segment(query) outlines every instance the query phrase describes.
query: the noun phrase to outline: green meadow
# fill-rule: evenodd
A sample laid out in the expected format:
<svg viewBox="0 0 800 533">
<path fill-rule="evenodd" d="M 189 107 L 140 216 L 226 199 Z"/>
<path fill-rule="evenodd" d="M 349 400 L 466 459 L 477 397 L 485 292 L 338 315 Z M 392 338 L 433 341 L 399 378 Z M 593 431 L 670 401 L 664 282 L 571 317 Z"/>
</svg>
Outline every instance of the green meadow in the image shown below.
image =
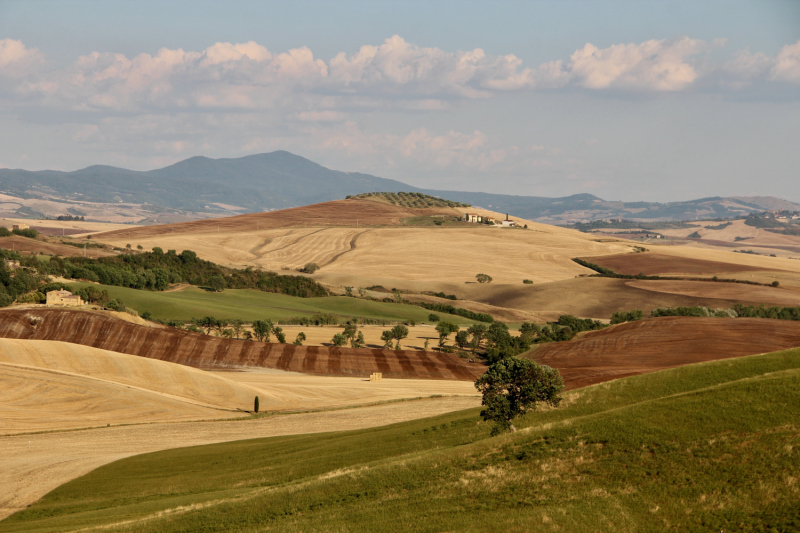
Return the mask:
<svg viewBox="0 0 800 533">
<path fill-rule="evenodd" d="M 561 408 L 535 411 L 515 423 L 519 431 L 491 438 L 476 409 L 368 430 L 250 440 L 151 453 L 111 463 L 58 488 L 27 509 L 0 523 L 0 532 L 58 532 L 102 527 L 104 531 L 205 532 L 217 531 L 344 532 L 447 531 L 489 532 L 564 531 L 573 532 L 726 531 L 790 532 L 800 530 L 800 348 L 776 353 L 683 367 L 592 386 L 567 393 Z"/>
<path fill-rule="evenodd" d="M 174 292 L 157 292 L 90 283 L 72 283 L 74 287 L 90 287 L 107 290 L 112 299 L 121 299 L 128 306 L 142 313 L 150 310 L 154 319 L 187 321 L 194 317 L 199 318 L 206 316 L 229 319 L 239 319 L 249 322 L 256 319 L 269 319 L 275 321 L 292 317 L 305 316 L 309 317 L 316 313 L 334 313 L 344 318 L 362 317 L 392 321 L 414 320 L 418 322 L 427 322 L 430 311 L 413 305 L 373 301 L 342 296 L 303 298 L 248 289 L 227 289 L 219 293 L 212 292 L 193 286 Z M 438 313 L 441 318 L 460 325 L 471 324 L 474 322 L 460 316 Z"/>
</svg>

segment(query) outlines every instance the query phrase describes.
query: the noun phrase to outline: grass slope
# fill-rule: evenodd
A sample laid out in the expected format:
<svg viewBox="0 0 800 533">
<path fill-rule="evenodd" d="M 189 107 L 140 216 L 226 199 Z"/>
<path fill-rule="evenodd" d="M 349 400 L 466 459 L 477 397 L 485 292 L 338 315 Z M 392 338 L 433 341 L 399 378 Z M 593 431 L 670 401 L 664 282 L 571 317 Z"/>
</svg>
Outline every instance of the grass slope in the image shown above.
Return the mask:
<svg viewBox="0 0 800 533">
<path fill-rule="evenodd" d="M 561 408 L 532 413 L 519 422 L 520 432 L 492 438 L 474 410 L 369 430 L 242 441 L 141 455 L 105 466 L 52 492 L 36 504 L 0 523 L 0 531 L 68 531 L 86 527 L 110 526 L 111 531 L 529 531 L 533 530 L 592 531 L 797 531 L 800 526 L 800 430 L 800 349 L 690 366 L 615 381 L 570 392 Z"/>
<path fill-rule="evenodd" d="M 412 305 L 373 301 L 347 297 L 303 298 L 246 289 L 227 289 L 221 293 L 214 293 L 192 286 L 176 292 L 159 292 L 87 283 L 74 283 L 74 287 L 91 287 L 107 290 L 112 299 L 120 299 L 128 306 L 142 313 L 149 310 L 156 319 L 188 320 L 194 317 L 214 316 L 218 318 L 241 319 L 249 322 L 256 319 L 270 319 L 274 321 L 291 317 L 310 316 L 316 313 L 333 313 L 343 317 L 360 317 L 400 321 L 412 319 L 418 322 L 427 321 L 431 311 Z M 438 313 L 442 319 L 462 325 L 474 323 L 460 316 Z"/>
</svg>

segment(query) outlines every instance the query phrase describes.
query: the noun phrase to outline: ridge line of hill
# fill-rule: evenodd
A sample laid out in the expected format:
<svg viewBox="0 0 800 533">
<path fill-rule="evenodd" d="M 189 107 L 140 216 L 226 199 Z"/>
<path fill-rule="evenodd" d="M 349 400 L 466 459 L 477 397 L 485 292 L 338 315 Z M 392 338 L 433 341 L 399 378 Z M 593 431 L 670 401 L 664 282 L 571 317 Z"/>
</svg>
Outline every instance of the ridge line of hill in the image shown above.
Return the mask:
<svg viewBox="0 0 800 533">
<path fill-rule="evenodd" d="M 0 169 L 0 192 L 20 198 L 48 197 L 70 203 L 91 202 L 118 204 L 138 204 L 153 212 L 164 211 L 211 215 L 230 211 L 255 212 L 303 206 L 370 192 L 417 192 L 544 222 L 561 222 L 615 218 L 651 220 L 731 217 L 772 209 L 800 210 L 800 204 L 772 197 L 712 197 L 667 203 L 608 201 L 587 193 L 555 198 L 465 191 L 448 191 L 415 187 L 396 180 L 361 173 L 332 170 L 303 157 L 282 150 L 236 158 L 213 159 L 203 156 L 195 156 L 160 169 L 136 171 L 104 165 L 94 165 L 74 171 Z M 19 208 L 19 216 L 39 216 L 34 208 Z"/>
</svg>

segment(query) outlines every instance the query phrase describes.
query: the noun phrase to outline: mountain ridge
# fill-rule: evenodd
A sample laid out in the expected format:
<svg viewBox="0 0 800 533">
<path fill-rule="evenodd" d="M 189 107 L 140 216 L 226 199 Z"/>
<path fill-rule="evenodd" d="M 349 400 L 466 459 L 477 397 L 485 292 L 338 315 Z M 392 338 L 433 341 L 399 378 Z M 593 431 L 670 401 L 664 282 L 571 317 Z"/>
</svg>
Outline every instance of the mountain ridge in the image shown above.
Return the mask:
<svg viewBox="0 0 800 533">
<path fill-rule="evenodd" d="M 92 202 L 106 204 L 132 204 L 147 205 L 149 211 L 178 212 L 207 216 L 218 216 L 235 212 L 255 212 L 289 208 L 329 201 L 367 192 L 419 192 L 543 222 L 564 223 L 612 218 L 640 220 L 692 220 L 700 218 L 733 217 L 770 209 L 800 209 L 800 204 L 773 197 L 711 197 L 669 203 L 608 201 L 591 194 L 582 193 L 556 198 L 419 188 L 394 180 L 361 173 L 332 170 L 301 156 L 281 150 L 235 158 L 211 158 L 204 156 L 194 156 L 159 169 L 137 171 L 106 165 L 94 165 L 74 171 L 0 169 L 0 192 L 18 198 L 47 198 L 68 203 Z M 17 214 L 23 216 L 36 216 L 36 210 L 28 209 Z"/>
</svg>

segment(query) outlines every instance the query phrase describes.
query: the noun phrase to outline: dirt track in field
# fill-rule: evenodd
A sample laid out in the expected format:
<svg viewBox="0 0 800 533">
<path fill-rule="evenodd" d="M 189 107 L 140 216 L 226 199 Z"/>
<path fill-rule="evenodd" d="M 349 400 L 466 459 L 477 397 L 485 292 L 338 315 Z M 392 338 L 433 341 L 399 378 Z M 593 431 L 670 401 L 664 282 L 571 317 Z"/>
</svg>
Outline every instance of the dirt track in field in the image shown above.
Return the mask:
<svg viewBox="0 0 800 533">
<path fill-rule="evenodd" d="M 57 487 L 98 467 L 116 460 L 134 455 L 167 449 L 262 437 L 362 429 L 433 416 L 453 411 L 476 407 L 480 404 L 480 398 L 469 397 L 465 398 L 436 398 L 333 411 L 272 416 L 258 419 L 152 424 L 101 428 L 88 430 L 0 437 L 0 487 L 0 519 L 24 508 Z"/>
<path fill-rule="evenodd" d="M 664 317 L 622 324 L 600 331 L 587 333 L 581 338 L 573 341 L 543 345 L 528 353 L 526 357 L 559 370 L 568 388 L 572 389 L 624 377 L 695 363 L 771 352 L 800 346 L 800 322 L 767 319 L 731 318 Z"/>
<path fill-rule="evenodd" d="M 18 339 L 64 341 L 116 352 L 147 357 L 198 368 L 211 369 L 258 367 L 321 375 L 360 377 L 367 377 L 374 372 L 381 372 L 385 378 L 403 378 L 472 381 L 485 370 L 484 365 L 469 363 L 451 354 L 425 351 L 341 348 L 252 342 L 215 337 L 169 328 L 149 328 L 97 313 L 64 309 L 9 309 L 0 311 L 0 337 Z"/>
</svg>

